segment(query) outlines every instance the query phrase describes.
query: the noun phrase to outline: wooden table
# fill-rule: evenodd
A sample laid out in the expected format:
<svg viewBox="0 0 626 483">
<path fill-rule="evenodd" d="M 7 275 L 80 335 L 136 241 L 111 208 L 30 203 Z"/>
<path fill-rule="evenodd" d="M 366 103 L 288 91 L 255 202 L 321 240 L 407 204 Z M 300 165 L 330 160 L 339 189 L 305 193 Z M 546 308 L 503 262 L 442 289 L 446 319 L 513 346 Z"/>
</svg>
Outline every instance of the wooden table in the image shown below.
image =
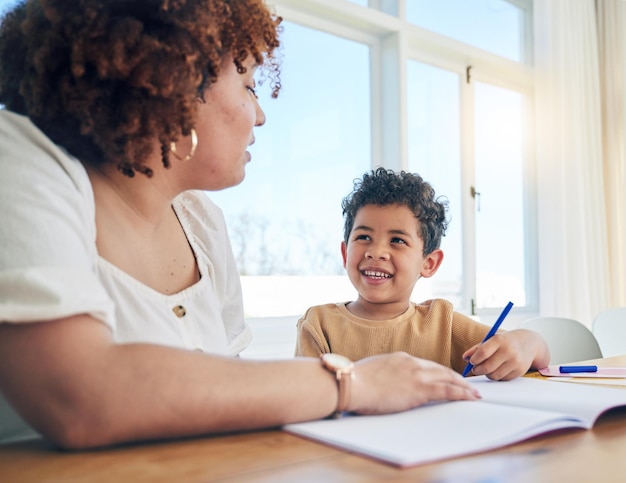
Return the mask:
<svg viewBox="0 0 626 483">
<path fill-rule="evenodd" d="M 273 430 L 126 446 L 87 452 L 62 452 L 40 441 L 0 445 L 0 482 L 67 482 L 78 481 L 101 482 L 117 481 L 122 482 L 174 482 L 217 481 L 228 482 L 362 482 L 392 481 L 457 482 L 626 482 L 626 410 L 619 410 L 603 416 L 592 430 L 572 430 L 541 437 L 486 453 L 405 469 L 400 469 L 294 436 L 279 430 Z M 603 366 L 626 366 L 626 355 L 593 362 Z"/>
</svg>

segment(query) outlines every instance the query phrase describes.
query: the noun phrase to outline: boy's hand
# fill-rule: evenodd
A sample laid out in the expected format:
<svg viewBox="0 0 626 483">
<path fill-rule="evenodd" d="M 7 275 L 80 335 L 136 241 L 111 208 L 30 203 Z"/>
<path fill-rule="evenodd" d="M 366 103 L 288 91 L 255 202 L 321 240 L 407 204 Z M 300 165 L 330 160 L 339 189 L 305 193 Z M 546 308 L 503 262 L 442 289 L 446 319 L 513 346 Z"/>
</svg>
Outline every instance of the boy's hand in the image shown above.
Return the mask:
<svg viewBox="0 0 626 483">
<path fill-rule="evenodd" d="M 466 351 L 463 355 L 464 360 L 474 365 L 472 372 L 476 375 L 485 375 L 492 380 L 511 380 L 524 374 L 531 368 L 537 369 L 549 366 L 550 357 L 547 345 L 543 338 L 536 332 L 524 329 L 519 329 L 498 333 L 484 343 L 475 345 Z"/>
<path fill-rule="evenodd" d="M 411 356 L 402 351 L 389 354 L 382 354 L 363 359 L 355 363 L 355 376 L 352 387 L 352 395 L 349 407 L 350 411 L 365 414 L 379 414 L 402 411 L 434 401 L 451 400 L 475 400 L 481 398 L 476 390 L 456 372 L 440 364 Z"/>
</svg>

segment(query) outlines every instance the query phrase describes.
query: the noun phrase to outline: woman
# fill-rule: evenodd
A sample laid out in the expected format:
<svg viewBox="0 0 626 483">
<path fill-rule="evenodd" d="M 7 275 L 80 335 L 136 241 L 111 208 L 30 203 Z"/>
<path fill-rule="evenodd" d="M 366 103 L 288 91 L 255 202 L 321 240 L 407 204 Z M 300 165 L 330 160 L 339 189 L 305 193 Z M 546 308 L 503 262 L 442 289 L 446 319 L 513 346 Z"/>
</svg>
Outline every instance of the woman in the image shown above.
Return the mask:
<svg viewBox="0 0 626 483">
<path fill-rule="evenodd" d="M 0 438 L 20 438 L 28 426 L 63 448 L 86 448 L 131 441 L 267 427 L 328 416 L 336 409 L 367 413 L 393 412 L 440 399 L 476 399 L 476 393 L 452 370 L 400 353 L 369 358 L 344 369 L 349 376 L 337 384 L 340 369 L 316 359 L 258 362 L 234 358 L 251 340 L 243 317 L 240 287 L 221 212 L 200 190 L 218 190 L 241 183 L 250 154 L 245 149 L 254 142 L 253 128 L 266 120 L 254 93 L 255 71 L 261 68 L 277 96 L 280 82 L 276 50 L 280 20 L 259 0 L 27 0 L 7 14 L 0 30 L 0 101 L 7 109 L 0 112 L 0 213 L 0 389 L 5 399 Z"/>
</svg>

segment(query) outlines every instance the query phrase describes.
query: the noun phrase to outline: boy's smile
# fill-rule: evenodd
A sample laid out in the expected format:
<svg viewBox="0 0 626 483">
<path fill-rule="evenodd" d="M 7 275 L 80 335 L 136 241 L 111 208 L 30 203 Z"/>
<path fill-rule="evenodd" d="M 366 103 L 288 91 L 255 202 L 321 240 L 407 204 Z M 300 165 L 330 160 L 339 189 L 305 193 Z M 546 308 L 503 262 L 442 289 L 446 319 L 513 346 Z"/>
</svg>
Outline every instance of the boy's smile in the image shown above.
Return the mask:
<svg viewBox="0 0 626 483">
<path fill-rule="evenodd" d="M 388 319 L 404 313 L 408 307 L 414 285 L 421 276 L 432 276 L 441 262 L 442 252 L 438 249 L 433 257 L 423 255 L 423 241 L 419 234 L 419 221 L 408 207 L 399 205 L 366 205 L 357 212 L 348 243 L 342 243 L 342 253 L 345 267 L 352 283 L 359 293 L 358 299 L 347 307 L 356 315 L 371 319 Z"/>
<path fill-rule="evenodd" d="M 364 269 L 366 270 L 361 270 L 361 272 L 364 276 L 369 277 L 375 279 L 382 279 L 391 278 L 393 275 L 379 271 Z"/>
</svg>

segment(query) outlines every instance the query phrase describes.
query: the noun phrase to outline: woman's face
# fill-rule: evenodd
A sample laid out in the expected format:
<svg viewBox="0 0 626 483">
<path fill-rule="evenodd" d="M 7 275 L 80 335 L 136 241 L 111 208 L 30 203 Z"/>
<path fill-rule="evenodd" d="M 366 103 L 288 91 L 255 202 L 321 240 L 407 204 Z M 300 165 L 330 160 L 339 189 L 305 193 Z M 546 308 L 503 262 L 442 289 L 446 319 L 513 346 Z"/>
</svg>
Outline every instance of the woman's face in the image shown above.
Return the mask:
<svg viewBox="0 0 626 483">
<path fill-rule="evenodd" d="M 198 139 L 198 146 L 195 154 L 187 163 L 193 164 L 193 178 L 198 189 L 219 190 L 239 184 L 245 178 L 245 166 L 252 159 L 247 149 L 254 141 L 253 127 L 264 125 L 265 115 L 258 103 L 254 90 L 255 85 L 254 76 L 256 69 L 253 59 L 243 62 L 247 73 L 239 74 L 230 56 L 224 62 L 217 81 L 205 91 L 204 100 L 199 106 L 196 128 Z"/>
</svg>

